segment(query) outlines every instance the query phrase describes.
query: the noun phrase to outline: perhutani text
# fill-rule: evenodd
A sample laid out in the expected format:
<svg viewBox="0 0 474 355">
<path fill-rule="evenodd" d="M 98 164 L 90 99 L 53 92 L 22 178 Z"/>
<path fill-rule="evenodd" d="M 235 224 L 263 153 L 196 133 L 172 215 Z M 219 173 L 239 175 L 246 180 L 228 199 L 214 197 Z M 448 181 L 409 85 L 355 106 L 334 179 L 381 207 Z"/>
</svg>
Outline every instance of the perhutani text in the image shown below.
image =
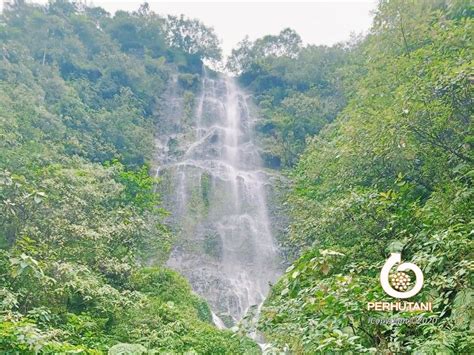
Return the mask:
<svg viewBox="0 0 474 355">
<path fill-rule="evenodd" d="M 430 302 L 421 303 L 415 302 L 407 302 L 403 301 L 401 302 L 368 302 L 367 307 L 368 311 L 406 311 L 410 312 L 415 311 L 432 311 L 432 303 Z"/>
</svg>

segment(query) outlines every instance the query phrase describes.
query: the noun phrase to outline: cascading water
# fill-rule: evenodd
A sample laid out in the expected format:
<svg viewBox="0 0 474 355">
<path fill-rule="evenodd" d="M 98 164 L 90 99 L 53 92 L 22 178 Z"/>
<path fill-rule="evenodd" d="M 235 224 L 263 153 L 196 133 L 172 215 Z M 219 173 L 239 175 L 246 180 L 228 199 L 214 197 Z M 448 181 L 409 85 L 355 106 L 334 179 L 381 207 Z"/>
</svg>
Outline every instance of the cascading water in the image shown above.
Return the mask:
<svg viewBox="0 0 474 355">
<path fill-rule="evenodd" d="M 157 139 L 159 167 L 157 175 L 163 180 L 162 185 L 168 189 L 162 192 L 168 209 L 172 212 L 172 221 L 179 235 L 179 243 L 172 252 L 168 265 L 179 271 L 188 278 L 194 290 L 208 300 L 213 310 L 215 324 L 231 326 L 241 319 L 250 306 L 261 304 L 268 291 L 270 282 L 274 281 L 280 273 L 280 265 L 278 253 L 272 234 L 266 199 L 266 186 L 269 178 L 262 168 L 261 160 L 252 133 L 255 120 L 250 113 L 246 96 L 238 87 L 232 78 L 221 76 L 210 78 L 204 75 L 194 109 L 190 111 L 185 94 L 178 95 L 175 88 L 170 89 L 167 106 L 162 113 L 167 124 L 162 127 L 162 133 Z M 176 78 L 175 87 L 180 86 Z"/>
</svg>

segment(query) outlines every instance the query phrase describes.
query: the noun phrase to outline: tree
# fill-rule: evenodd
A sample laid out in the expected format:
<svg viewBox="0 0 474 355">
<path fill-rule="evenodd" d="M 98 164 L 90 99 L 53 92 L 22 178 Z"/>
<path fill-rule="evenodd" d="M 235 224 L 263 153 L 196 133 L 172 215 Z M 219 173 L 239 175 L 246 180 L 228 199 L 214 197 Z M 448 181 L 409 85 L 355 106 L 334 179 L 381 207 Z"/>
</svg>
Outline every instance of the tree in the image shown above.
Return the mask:
<svg viewBox="0 0 474 355">
<path fill-rule="evenodd" d="M 227 67 L 228 69 L 237 74 L 241 74 L 246 71 L 249 70 L 252 64 L 260 62 L 269 57 L 280 57 L 295 58 L 301 49 L 302 43 L 301 37 L 293 30 L 289 28 L 286 28 L 277 35 L 267 35 L 253 42 L 247 37 L 239 43 L 237 48 L 232 50 L 231 56 L 228 58 Z"/>
<path fill-rule="evenodd" d="M 187 19 L 183 15 L 179 16 L 168 16 L 165 26 L 166 36 L 169 45 L 179 49 L 189 54 L 198 56 L 199 58 L 206 59 L 213 61 L 217 61 L 221 59 L 221 51 L 218 39 L 212 28 L 206 27 L 201 21 L 194 19 Z"/>
</svg>

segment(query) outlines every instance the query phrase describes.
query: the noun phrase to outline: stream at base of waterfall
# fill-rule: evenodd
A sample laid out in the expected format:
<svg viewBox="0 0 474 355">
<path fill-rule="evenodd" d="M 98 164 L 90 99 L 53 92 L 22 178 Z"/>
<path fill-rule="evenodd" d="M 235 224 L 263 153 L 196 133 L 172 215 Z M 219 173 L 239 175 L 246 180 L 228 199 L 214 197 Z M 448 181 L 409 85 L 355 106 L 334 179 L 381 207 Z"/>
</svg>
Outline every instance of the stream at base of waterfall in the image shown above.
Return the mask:
<svg viewBox="0 0 474 355">
<path fill-rule="evenodd" d="M 168 91 L 164 107 L 160 108 L 159 134 L 156 140 L 157 148 L 157 176 L 161 179 L 160 187 L 165 206 L 171 213 L 171 224 L 176 232 L 178 241 L 169 257 L 168 266 L 180 272 L 189 280 L 194 291 L 206 299 L 211 306 L 214 323 L 219 327 L 231 327 L 241 320 L 250 310 L 258 310 L 269 290 L 269 284 L 274 282 L 282 272 L 279 252 L 272 234 L 272 224 L 267 205 L 269 174 L 263 169 L 258 147 L 255 143 L 254 126 L 257 120 L 250 111 L 247 96 L 230 77 L 214 74 L 213 78 L 204 73 L 194 94 L 182 88 L 179 78 L 175 79 Z"/>
</svg>

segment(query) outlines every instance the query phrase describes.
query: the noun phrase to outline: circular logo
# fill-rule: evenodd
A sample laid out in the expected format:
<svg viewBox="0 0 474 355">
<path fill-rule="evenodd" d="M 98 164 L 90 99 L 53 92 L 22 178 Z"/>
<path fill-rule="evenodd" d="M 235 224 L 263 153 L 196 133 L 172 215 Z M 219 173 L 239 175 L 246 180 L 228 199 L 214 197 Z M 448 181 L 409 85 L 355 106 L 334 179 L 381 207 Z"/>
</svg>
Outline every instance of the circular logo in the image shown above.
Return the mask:
<svg viewBox="0 0 474 355">
<path fill-rule="evenodd" d="M 401 253 L 392 253 L 390 257 L 387 260 L 382 269 L 380 276 L 380 280 L 382 287 L 387 294 L 395 298 L 404 299 L 415 296 L 422 288 L 424 280 L 422 271 L 419 267 L 412 263 L 401 263 L 396 269 L 396 273 L 390 275 L 390 269 L 401 262 Z M 414 286 L 410 289 L 411 283 L 411 277 L 403 271 L 407 271 L 408 270 L 414 272 L 416 278 Z"/>
</svg>

